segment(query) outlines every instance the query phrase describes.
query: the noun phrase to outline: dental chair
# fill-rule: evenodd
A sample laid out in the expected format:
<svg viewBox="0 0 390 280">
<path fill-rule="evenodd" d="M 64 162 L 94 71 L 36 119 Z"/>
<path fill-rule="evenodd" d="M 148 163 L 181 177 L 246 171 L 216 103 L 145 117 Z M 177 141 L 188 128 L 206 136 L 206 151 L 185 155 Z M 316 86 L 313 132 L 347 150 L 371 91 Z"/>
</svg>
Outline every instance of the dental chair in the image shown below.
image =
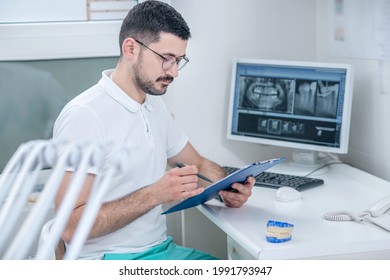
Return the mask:
<svg viewBox="0 0 390 280">
<path fill-rule="evenodd" d="M 0 227 L 2 232 L 0 236 L 0 259 L 27 259 L 29 250 L 39 236 L 39 244 L 35 259 L 53 259 L 63 257 L 63 259 L 77 259 L 92 227 L 102 203 L 102 199 L 113 177 L 118 175 L 124 170 L 128 149 L 120 147 L 113 147 L 110 143 L 104 142 L 83 141 L 67 143 L 50 140 L 34 140 L 21 145 L 10 160 L 0 178 Z M 61 236 L 89 170 L 103 170 L 103 165 L 108 167 L 96 175 L 93 187 L 94 191 L 90 195 L 78 226 L 70 244 L 61 256 L 55 254 L 58 244 L 63 245 Z M 52 169 L 37 200 L 31 211 L 18 227 L 17 223 L 20 219 L 20 214 L 37 180 L 39 173 L 48 168 Z M 44 220 L 48 213 L 53 208 L 55 197 L 65 174 L 68 170 L 73 170 L 73 176 L 61 205 L 56 210 L 53 218 L 48 221 Z M 114 151 L 108 163 L 106 155 L 108 148 Z M 61 147 L 61 157 L 58 152 Z"/>
</svg>

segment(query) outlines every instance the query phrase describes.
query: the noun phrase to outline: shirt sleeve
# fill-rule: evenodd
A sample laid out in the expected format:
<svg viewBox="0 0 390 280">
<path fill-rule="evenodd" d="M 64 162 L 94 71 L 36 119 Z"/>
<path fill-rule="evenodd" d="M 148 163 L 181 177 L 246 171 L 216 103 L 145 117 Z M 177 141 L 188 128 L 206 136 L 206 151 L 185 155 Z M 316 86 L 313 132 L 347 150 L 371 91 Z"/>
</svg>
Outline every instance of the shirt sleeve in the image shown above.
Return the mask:
<svg viewBox="0 0 390 280">
<path fill-rule="evenodd" d="M 64 141 L 68 143 L 84 140 L 91 140 L 95 141 L 99 139 L 104 139 L 104 133 L 99 122 L 98 118 L 94 112 L 88 108 L 81 106 L 76 106 L 68 108 L 66 106 L 62 112 L 61 112 L 54 125 L 53 136 L 54 140 Z M 93 167 L 88 168 L 88 173 L 97 174 L 100 169 Z M 59 156 L 63 155 L 65 147 L 59 147 Z M 67 168 L 68 171 L 74 171 L 76 168 Z"/>
<path fill-rule="evenodd" d="M 100 139 L 104 138 L 104 133 L 102 129 L 97 115 L 90 109 L 86 107 L 80 106 L 74 106 L 69 108 L 65 108 L 61 113 L 57 119 L 54 126 L 53 135 L 54 139 L 70 141 L 80 140 L 84 139 L 89 140 L 93 140 Z"/>
</svg>

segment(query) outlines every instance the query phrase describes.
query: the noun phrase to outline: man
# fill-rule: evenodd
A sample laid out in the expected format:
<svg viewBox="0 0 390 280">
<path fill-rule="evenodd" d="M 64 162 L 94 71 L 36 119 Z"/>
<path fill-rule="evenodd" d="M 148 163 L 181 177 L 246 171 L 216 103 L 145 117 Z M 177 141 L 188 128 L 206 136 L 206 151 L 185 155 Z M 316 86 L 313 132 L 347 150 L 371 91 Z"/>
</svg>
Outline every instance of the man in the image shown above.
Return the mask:
<svg viewBox="0 0 390 280">
<path fill-rule="evenodd" d="M 81 254 L 81 258 L 126 259 L 213 259 L 213 257 L 198 251 L 178 246 L 173 243 L 171 238 L 166 236 L 166 221 L 162 211 L 162 204 L 174 202 L 199 194 L 204 190 L 206 184 L 195 175 L 199 172 L 215 181 L 225 176 L 224 171 L 216 164 L 200 156 L 176 124 L 160 97 L 165 93 L 170 83 L 178 76 L 178 72 L 188 61 L 185 51 L 190 34 L 189 28 L 180 14 L 167 4 L 156 1 L 146 1 L 135 6 L 123 21 L 119 37 L 121 52 L 116 69 L 104 71 L 99 83 L 86 91 L 67 104 L 56 121 L 53 138 L 69 140 L 90 139 L 108 139 L 119 145 L 125 145 L 131 148 L 128 172 L 113 182 L 111 187 L 98 214 L 96 221 Z M 90 174 L 73 210 L 70 220 L 63 235 L 64 241 L 69 244 L 92 186 L 94 175 Z M 234 192 L 221 190 L 220 194 L 225 204 L 230 207 L 241 207 L 251 194 L 254 178 L 250 177 L 245 184 L 233 184 Z M 57 196 L 57 205 L 62 200 L 67 184 L 72 176 L 70 172 L 66 177 Z M 186 163 L 185 167 L 166 170 L 167 163 L 172 167 L 178 162 Z"/>
</svg>

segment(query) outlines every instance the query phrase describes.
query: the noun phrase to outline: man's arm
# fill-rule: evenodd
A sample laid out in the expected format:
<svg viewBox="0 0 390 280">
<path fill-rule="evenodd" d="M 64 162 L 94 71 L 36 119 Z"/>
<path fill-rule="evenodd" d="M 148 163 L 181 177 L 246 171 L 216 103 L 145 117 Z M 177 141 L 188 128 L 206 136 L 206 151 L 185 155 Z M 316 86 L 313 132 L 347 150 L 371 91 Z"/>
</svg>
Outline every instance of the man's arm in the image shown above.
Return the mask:
<svg viewBox="0 0 390 280">
<path fill-rule="evenodd" d="M 197 170 L 195 166 L 188 166 L 184 168 L 177 168 L 170 170 L 159 180 L 153 184 L 144 187 L 136 191 L 115 200 L 104 203 L 99 211 L 93 227 L 88 238 L 96 238 L 117 230 L 125 226 L 160 204 L 173 202 L 193 196 L 202 192 L 203 188 L 197 188 L 198 177 L 196 176 Z M 70 243 L 71 240 L 86 204 L 96 176 L 89 173 L 86 179 L 82 190 L 76 202 L 62 237 L 65 242 Z M 68 172 L 65 176 L 56 198 L 56 207 L 58 208 L 66 193 L 70 181 L 73 173 Z"/>
</svg>

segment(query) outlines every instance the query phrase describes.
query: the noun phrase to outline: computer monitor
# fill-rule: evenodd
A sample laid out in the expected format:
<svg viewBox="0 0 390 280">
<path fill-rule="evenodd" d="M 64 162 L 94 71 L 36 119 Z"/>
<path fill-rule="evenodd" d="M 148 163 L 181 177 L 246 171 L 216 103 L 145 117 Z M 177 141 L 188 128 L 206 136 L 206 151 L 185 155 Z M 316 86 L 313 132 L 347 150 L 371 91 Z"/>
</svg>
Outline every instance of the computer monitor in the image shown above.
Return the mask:
<svg viewBox="0 0 390 280">
<path fill-rule="evenodd" d="M 318 151 L 342 154 L 347 153 L 348 147 L 351 112 L 353 77 L 352 65 L 342 64 L 297 61 L 260 60 L 252 59 L 235 59 L 233 63 L 227 135 L 229 139 L 269 145 L 293 148 L 293 160 L 299 163 L 312 166 L 318 163 Z"/>
</svg>

